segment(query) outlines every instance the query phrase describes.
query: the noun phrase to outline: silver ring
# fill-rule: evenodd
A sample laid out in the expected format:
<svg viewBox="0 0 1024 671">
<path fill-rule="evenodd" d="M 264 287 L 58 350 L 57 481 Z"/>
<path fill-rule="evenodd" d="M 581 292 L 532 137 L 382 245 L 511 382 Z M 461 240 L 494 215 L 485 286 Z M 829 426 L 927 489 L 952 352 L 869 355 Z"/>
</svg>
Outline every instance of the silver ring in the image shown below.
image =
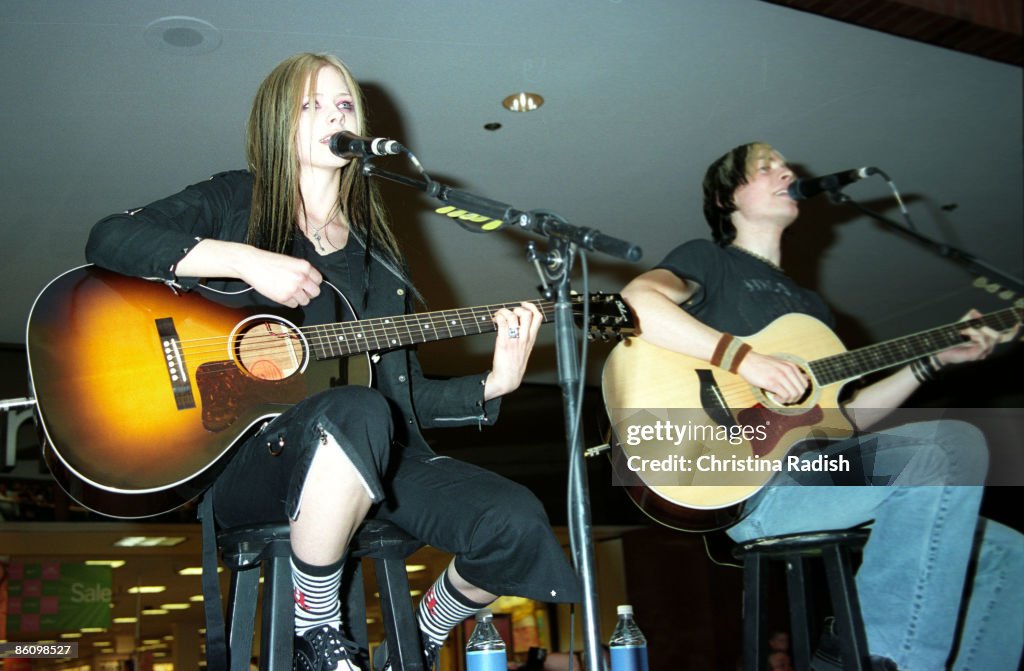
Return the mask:
<svg viewBox="0 0 1024 671">
<path fill-rule="evenodd" d="M 514 339 L 519 337 L 519 330 L 518 326 L 512 326 L 508 328 L 508 337 Z"/>
</svg>

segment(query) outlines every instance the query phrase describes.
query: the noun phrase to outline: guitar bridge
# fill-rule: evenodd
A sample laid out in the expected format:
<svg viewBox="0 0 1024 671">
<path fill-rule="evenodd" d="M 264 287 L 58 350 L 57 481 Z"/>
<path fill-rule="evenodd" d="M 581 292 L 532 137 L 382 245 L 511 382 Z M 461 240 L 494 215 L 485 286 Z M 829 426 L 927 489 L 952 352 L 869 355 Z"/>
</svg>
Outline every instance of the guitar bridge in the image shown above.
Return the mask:
<svg viewBox="0 0 1024 671">
<path fill-rule="evenodd" d="M 697 369 L 696 373 L 699 381 L 699 394 L 702 408 L 707 414 L 711 420 L 721 426 L 728 427 L 736 426 L 736 422 L 725 402 L 724 398 L 710 369 Z"/>
<path fill-rule="evenodd" d="M 166 363 L 169 380 L 176 405 L 179 410 L 191 409 L 196 407 L 191 385 L 180 344 L 180 339 L 176 331 L 172 318 L 160 318 L 155 321 Z"/>
</svg>

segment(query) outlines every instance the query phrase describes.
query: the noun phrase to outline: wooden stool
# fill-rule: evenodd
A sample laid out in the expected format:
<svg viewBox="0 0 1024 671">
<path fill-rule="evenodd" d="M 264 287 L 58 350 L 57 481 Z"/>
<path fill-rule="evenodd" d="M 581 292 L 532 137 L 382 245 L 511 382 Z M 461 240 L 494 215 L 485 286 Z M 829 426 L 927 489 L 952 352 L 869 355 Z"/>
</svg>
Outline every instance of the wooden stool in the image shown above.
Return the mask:
<svg viewBox="0 0 1024 671">
<path fill-rule="evenodd" d="M 759 538 L 740 543 L 733 554 L 743 562 L 744 582 L 743 612 L 744 628 L 743 668 L 748 671 L 762 671 L 766 669 L 768 649 L 764 628 L 766 620 L 765 602 L 767 593 L 766 570 L 768 559 L 785 561 L 794 664 L 797 671 L 809 670 L 812 651 L 810 619 L 808 615 L 809 593 L 805 572 L 807 559 L 819 558 L 823 561 L 845 670 L 860 670 L 870 668 L 869 656 L 851 560 L 851 551 L 861 549 L 869 536 L 868 529 L 814 532 Z"/>
<path fill-rule="evenodd" d="M 291 553 L 288 524 L 227 528 L 217 533 L 217 544 L 221 551 L 223 564 L 232 571 L 227 620 L 229 671 L 248 671 L 251 653 L 261 569 L 264 576 L 260 650 L 260 670 L 265 671 L 291 668 L 294 630 L 294 605 L 290 561 Z M 384 521 L 367 520 L 359 528 L 351 544 L 341 590 L 350 597 L 342 603 L 345 635 L 365 646 L 367 639 L 365 608 L 359 558 L 368 556 L 374 560 L 377 584 L 388 645 L 394 671 L 423 671 L 423 658 L 416 617 L 412 606 L 404 559 L 423 545 L 396 526 Z M 346 583 L 356 588 L 346 590 Z"/>
</svg>

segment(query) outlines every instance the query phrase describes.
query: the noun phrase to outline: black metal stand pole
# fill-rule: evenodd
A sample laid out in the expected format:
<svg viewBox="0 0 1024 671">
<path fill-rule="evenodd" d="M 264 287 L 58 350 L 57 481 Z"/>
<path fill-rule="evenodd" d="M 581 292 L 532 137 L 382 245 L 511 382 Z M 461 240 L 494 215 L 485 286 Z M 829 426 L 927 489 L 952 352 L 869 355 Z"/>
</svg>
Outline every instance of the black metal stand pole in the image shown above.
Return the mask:
<svg viewBox="0 0 1024 671">
<path fill-rule="evenodd" d="M 568 458 L 569 493 L 567 514 L 574 565 L 580 578 L 584 637 L 584 665 L 586 669 L 606 670 L 605 661 L 601 651 L 600 612 L 596 586 L 596 567 L 593 549 L 589 491 L 583 446 L 583 437 L 578 420 L 583 400 L 579 393 L 581 368 L 578 358 L 570 290 L 569 271 L 572 267 L 573 245 L 562 240 L 555 240 L 554 245 L 563 261 L 561 273 L 554 288 L 555 299 L 554 316 L 558 375 L 563 401 Z"/>
</svg>

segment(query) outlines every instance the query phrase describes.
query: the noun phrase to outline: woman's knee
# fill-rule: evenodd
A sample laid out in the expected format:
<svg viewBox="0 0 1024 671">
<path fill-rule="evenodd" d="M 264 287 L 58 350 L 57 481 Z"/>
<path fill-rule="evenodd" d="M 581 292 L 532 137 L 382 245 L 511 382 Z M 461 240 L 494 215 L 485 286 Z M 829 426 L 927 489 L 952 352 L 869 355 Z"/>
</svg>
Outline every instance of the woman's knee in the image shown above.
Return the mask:
<svg viewBox="0 0 1024 671">
<path fill-rule="evenodd" d="M 475 527 L 473 546 L 485 546 L 495 542 L 513 547 L 528 546 L 536 541 L 538 535 L 551 533 L 549 520 L 541 502 L 530 490 L 515 483 L 509 483 L 507 490 L 490 499 L 491 503 L 483 513 Z"/>
<path fill-rule="evenodd" d="M 393 427 L 391 411 L 387 401 L 378 391 L 365 387 L 347 386 L 332 389 L 317 396 L 313 412 L 316 417 L 313 428 L 315 432 L 323 430 L 333 435 L 340 443 L 346 440 L 354 447 L 364 444 L 381 459 L 390 448 Z"/>
<path fill-rule="evenodd" d="M 345 421 L 364 421 L 373 423 L 385 420 L 389 422 L 391 417 L 390 408 L 386 399 L 380 392 L 369 387 L 357 386 L 342 386 L 330 389 L 314 397 L 322 412 L 333 418 Z"/>
</svg>

